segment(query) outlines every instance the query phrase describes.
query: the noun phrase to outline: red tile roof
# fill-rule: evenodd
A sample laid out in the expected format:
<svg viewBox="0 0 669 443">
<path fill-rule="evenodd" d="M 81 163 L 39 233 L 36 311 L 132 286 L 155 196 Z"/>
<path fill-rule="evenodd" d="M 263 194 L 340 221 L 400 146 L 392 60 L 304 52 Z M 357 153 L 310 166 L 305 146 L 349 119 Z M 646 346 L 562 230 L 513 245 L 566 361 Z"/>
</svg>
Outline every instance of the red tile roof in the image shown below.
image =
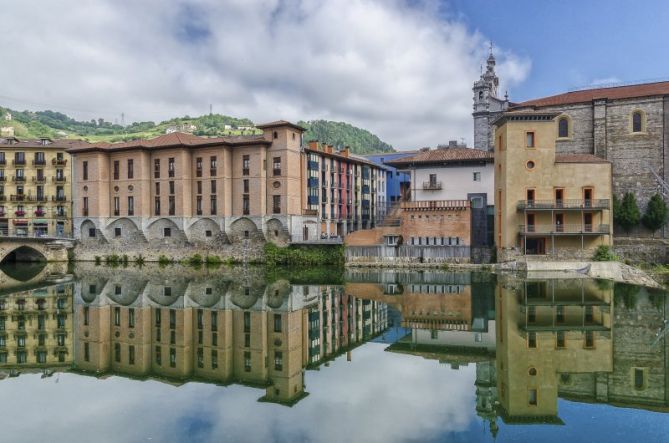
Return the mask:
<svg viewBox="0 0 669 443">
<path fill-rule="evenodd" d="M 145 140 L 138 140 L 120 143 L 109 143 L 103 142 L 79 145 L 71 147 L 68 151 L 72 153 L 89 151 L 93 150 L 112 151 L 136 149 L 156 149 L 172 147 L 200 147 L 217 145 L 236 146 L 254 144 L 271 144 L 261 135 L 239 136 L 227 136 L 210 138 L 197 136 L 187 133 L 176 132 Z"/>
<path fill-rule="evenodd" d="M 489 162 L 493 162 L 494 156 L 493 152 L 470 148 L 439 148 L 420 152 L 415 155 L 394 160 L 386 161 L 387 164 L 393 166 L 404 166 L 410 164 L 448 163 L 480 161 Z"/>
<path fill-rule="evenodd" d="M 601 99 L 611 99 L 609 100 L 631 98 L 669 95 L 669 81 L 662 81 L 664 82 L 649 83 L 634 85 L 591 89 L 574 91 L 552 96 L 530 100 L 520 103 L 513 104 L 511 109 L 526 107 L 540 107 L 582 103 L 586 103 Z"/>
<path fill-rule="evenodd" d="M 590 154 L 556 154 L 555 159 L 555 163 L 610 163 L 610 161 L 594 155 Z"/>
<path fill-rule="evenodd" d="M 262 129 L 275 127 L 286 126 L 292 127 L 299 130 L 303 132 L 307 131 L 306 130 L 305 128 L 298 125 L 285 120 L 277 120 L 279 121 L 275 121 L 263 124 L 256 125 L 257 128 Z"/>
</svg>

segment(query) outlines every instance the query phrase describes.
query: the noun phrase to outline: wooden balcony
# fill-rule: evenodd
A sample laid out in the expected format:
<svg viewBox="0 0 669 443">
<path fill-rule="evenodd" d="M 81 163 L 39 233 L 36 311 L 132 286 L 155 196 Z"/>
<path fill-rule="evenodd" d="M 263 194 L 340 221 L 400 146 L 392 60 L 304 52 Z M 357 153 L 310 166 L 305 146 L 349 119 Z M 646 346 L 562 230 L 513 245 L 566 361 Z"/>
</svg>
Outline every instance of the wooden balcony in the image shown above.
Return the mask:
<svg viewBox="0 0 669 443">
<path fill-rule="evenodd" d="M 534 211 L 549 210 L 577 210 L 582 211 L 603 210 L 610 209 L 610 200 L 606 199 L 569 199 L 565 200 L 522 200 L 518 202 L 517 209 L 521 211 L 528 210 Z"/>
<path fill-rule="evenodd" d="M 461 210 L 469 208 L 470 204 L 468 200 L 430 200 L 426 201 L 417 201 L 401 202 L 400 207 L 402 210 L 409 211 L 418 211 L 441 210 Z"/>
<path fill-rule="evenodd" d="M 607 224 L 594 225 L 578 224 L 538 224 L 534 225 L 519 225 L 519 231 L 520 235 L 529 236 L 555 235 L 560 236 L 579 235 L 605 235 L 610 233 L 610 226 Z"/>
</svg>

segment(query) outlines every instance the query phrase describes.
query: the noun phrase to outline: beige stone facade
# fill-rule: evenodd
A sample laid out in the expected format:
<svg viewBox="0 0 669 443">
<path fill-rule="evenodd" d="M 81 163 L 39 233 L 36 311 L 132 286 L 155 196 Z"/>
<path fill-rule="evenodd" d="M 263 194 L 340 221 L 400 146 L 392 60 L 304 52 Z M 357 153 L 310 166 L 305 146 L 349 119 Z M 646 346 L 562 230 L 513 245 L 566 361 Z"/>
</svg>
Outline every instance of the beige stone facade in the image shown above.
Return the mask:
<svg viewBox="0 0 669 443">
<path fill-rule="evenodd" d="M 33 237 L 72 237 L 71 161 L 65 150 L 78 143 L 66 141 L 55 141 L 45 138 L 38 140 L 22 141 L 12 137 L 0 138 L 0 236 Z"/>
<path fill-rule="evenodd" d="M 553 113 L 507 113 L 497 120 L 495 136 L 495 236 L 498 260 L 510 260 L 525 255 L 590 259 L 598 245 L 611 245 L 612 233 L 612 212 L 611 208 L 612 188 L 610 162 L 589 154 L 556 154 L 555 143 L 557 132 Z"/>
</svg>

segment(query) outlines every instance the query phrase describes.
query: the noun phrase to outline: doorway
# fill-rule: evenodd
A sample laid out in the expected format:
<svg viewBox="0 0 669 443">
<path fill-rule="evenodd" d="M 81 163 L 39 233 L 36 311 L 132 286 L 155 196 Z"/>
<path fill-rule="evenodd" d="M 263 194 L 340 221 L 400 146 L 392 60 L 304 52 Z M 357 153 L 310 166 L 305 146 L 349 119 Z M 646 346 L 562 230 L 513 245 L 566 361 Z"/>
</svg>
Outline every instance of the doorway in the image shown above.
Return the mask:
<svg viewBox="0 0 669 443">
<path fill-rule="evenodd" d="M 558 232 L 564 232 L 564 214 L 555 214 L 555 231 Z"/>
<path fill-rule="evenodd" d="M 584 232 L 593 232 L 593 217 L 592 213 L 584 213 L 583 218 L 583 228 Z"/>
<path fill-rule="evenodd" d="M 525 255 L 545 255 L 546 252 L 545 247 L 545 238 L 527 238 L 525 244 Z"/>
</svg>

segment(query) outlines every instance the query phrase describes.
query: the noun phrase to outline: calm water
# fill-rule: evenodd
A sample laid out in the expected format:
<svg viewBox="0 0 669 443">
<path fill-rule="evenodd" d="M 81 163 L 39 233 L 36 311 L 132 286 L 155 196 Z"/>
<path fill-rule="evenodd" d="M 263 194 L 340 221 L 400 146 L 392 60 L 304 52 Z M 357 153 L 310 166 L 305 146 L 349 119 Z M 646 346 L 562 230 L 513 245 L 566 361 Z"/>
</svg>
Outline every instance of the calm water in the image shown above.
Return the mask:
<svg viewBox="0 0 669 443">
<path fill-rule="evenodd" d="M 82 265 L 72 268 L 49 266 L 7 268 L 0 276 L 0 416 L 3 420 L 2 441 L 131 441 L 429 441 L 662 442 L 669 441 L 669 336 L 666 332 L 668 301 L 664 293 L 602 281 L 529 278 L 472 273 L 320 270 L 266 270 L 254 268 L 191 269 L 178 266 L 111 268 Z"/>
</svg>

